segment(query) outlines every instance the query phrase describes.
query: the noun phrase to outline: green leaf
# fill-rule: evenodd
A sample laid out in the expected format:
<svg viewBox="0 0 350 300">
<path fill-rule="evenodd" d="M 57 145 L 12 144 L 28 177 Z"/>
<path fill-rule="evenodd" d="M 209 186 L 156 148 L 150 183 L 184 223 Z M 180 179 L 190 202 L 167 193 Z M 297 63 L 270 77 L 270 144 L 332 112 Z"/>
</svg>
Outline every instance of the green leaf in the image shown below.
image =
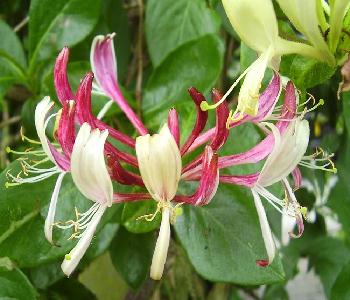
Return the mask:
<svg viewBox="0 0 350 300">
<path fill-rule="evenodd" d="M 289 55 L 283 57 L 281 62 L 280 69 L 281 74 L 290 78 L 294 83 L 298 89 L 304 91 L 315 86 L 324 82 L 330 78 L 335 72 L 336 68 L 320 62 L 314 59 L 304 57 L 296 55 Z"/>
<path fill-rule="evenodd" d="M 54 239 L 60 247 L 51 245 L 44 237 L 44 219 L 47 213 L 48 205 L 54 185 L 55 176 L 35 184 L 24 184 L 17 186 L 5 188 L 6 176 L 6 172 L 10 169 L 12 174 L 16 175 L 20 169 L 18 162 L 16 161 L 11 164 L 9 168 L 1 173 L 0 178 L 0 192 L 2 196 L 0 203 L 0 253 L 11 258 L 21 267 L 33 267 L 48 263 L 57 259 L 61 258 L 75 245 L 76 241 L 68 239 L 73 232 L 70 230 L 62 230 L 54 227 Z M 58 200 L 55 221 L 62 221 L 75 220 L 75 207 L 81 212 L 86 211 L 93 203 L 82 195 L 76 188 L 69 174 L 64 177 Z M 100 226 L 101 227 L 115 211 L 119 206 L 115 206 L 107 210 Z"/>
<path fill-rule="evenodd" d="M 46 59 L 65 46 L 73 46 L 86 37 L 93 29 L 98 19 L 100 11 L 100 0 L 58 0 L 54 1 L 46 0 L 31 0 L 29 15 L 29 41 L 30 67 L 30 71 L 34 71 L 36 61 Z"/>
<path fill-rule="evenodd" d="M 330 297 L 331 289 L 334 284 L 344 265 L 349 262 L 350 254 L 350 250 L 343 242 L 338 239 L 333 238 L 329 237 L 322 237 L 310 245 L 307 250 L 308 254 L 310 257 L 310 262 L 315 268 L 316 273 L 320 276 L 325 292 L 328 298 Z"/>
<path fill-rule="evenodd" d="M 149 0 L 147 3 L 145 29 L 148 47 L 152 62 L 154 66 L 158 66 L 170 52 L 176 49 L 183 44 L 191 40 L 196 39 L 204 35 L 218 32 L 220 24 L 220 19 L 217 15 L 214 10 L 207 8 L 204 0 L 180 0 L 176 1 L 168 0 Z"/>
<path fill-rule="evenodd" d="M 8 58 L 17 65 L 17 67 L 25 68 L 26 64 L 26 60 L 22 45 L 19 39 L 15 33 L 4 21 L 0 20 L 0 35 L 2 39 L 2 41 L 0 45 L 0 56 L 2 56 L 4 52 L 5 53 L 10 57 Z"/>
<path fill-rule="evenodd" d="M 350 277 L 350 263 L 347 263 L 343 268 L 337 278 L 331 290 L 331 295 L 330 299 L 333 300 L 345 300 L 350 299 L 349 279 Z"/>
<path fill-rule="evenodd" d="M 160 213 L 158 213 L 152 221 L 148 221 L 144 218 L 138 219 L 143 216 L 148 215 L 155 213 L 157 209 L 157 205 L 156 201 L 150 200 L 152 201 L 145 201 L 130 203 L 125 203 L 123 210 L 122 217 L 122 223 L 129 232 L 136 233 L 145 233 L 153 230 L 159 227 L 161 219 Z"/>
<path fill-rule="evenodd" d="M 350 217 L 349 219 L 350 211 L 350 198 L 343 195 L 349 195 L 350 191 L 349 178 L 349 174 L 350 154 L 350 141 L 348 138 L 339 152 L 339 158 L 337 161 L 336 165 L 338 172 L 338 181 L 335 187 L 330 194 L 327 204 L 337 215 L 338 219 L 341 223 L 344 230 L 350 233 Z"/>
<path fill-rule="evenodd" d="M 236 187 L 225 185 L 221 185 L 216 195 L 208 206 L 202 207 L 194 207 L 184 206 L 184 215 L 178 218 L 176 222 L 175 227 L 178 236 L 188 255 L 191 262 L 198 273 L 205 278 L 213 281 L 232 282 L 237 284 L 250 285 L 264 284 L 283 281 L 284 279 L 284 274 L 280 259 L 277 254 L 274 260 L 273 264 L 265 268 L 260 267 L 256 265 L 256 260 L 266 258 L 267 255 L 265 250 L 257 215 L 253 202 L 252 197 L 243 192 L 243 190 Z"/>
<path fill-rule="evenodd" d="M 0 49 L 0 95 L 5 92 L 13 83 L 23 82 L 25 80 L 24 69 L 26 65 L 26 61 L 23 49 L 20 41 L 14 32 L 5 22 L 0 19 L 0 34 L 1 38 Z"/>
<path fill-rule="evenodd" d="M 8 299 L 29 300 L 33 300 L 37 299 L 37 295 L 36 291 L 26 276 L 17 268 L 0 268 L 0 299 Z M 3 261 L 3 257 L 1 260 Z"/>
<path fill-rule="evenodd" d="M 157 128 L 166 120 L 167 110 L 174 106 L 188 105 L 192 105 L 189 97 L 187 93 L 187 89 L 192 86 L 203 92 L 207 91 L 213 87 L 219 76 L 222 67 L 223 51 L 223 45 L 220 39 L 214 35 L 207 35 L 196 40 L 188 42 L 173 52 L 164 60 L 160 66 L 156 68 L 148 81 L 144 95 L 143 102 L 144 115 L 150 126 Z M 185 115 L 180 117 L 186 119 Z"/>
<path fill-rule="evenodd" d="M 141 286 L 141 285 L 148 276 L 153 252 L 155 245 L 154 233 L 135 234 L 128 231 L 121 227 L 114 239 L 111 246 L 110 251 L 111 258 L 114 265 L 123 278 L 132 288 L 136 289 Z"/>
</svg>

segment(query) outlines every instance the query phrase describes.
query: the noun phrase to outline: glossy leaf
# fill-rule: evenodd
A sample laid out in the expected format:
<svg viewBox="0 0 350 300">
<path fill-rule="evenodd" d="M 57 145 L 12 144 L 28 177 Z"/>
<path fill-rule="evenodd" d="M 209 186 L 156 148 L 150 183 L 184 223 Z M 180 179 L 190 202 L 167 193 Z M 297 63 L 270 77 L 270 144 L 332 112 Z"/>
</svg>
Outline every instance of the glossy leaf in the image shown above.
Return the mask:
<svg viewBox="0 0 350 300">
<path fill-rule="evenodd" d="M 345 300 L 350 298 L 349 280 L 350 276 L 350 263 L 347 263 L 343 268 L 341 271 L 334 284 L 331 291 L 331 295 L 330 299 L 333 300 Z"/>
<path fill-rule="evenodd" d="M 151 0 L 147 2 L 145 29 L 149 52 L 154 66 L 158 66 L 169 53 L 188 41 L 196 39 L 204 35 L 218 32 L 220 23 L 220 19 L 217 15 L 214 10 L 208 8 L 204 0 L 180 0 L 176 1 L 168 0 Z"/>
<path fill-rule="evenodd" d="M 148 81 L 143 99 L 144 116 L 148 123 L 157 129 L 166 119 L 168 109 L 172 107 L 187 103 L 186 105 L 193 105 L 187 93 L 187 88 L 193 86 L 204 93 L 214 87 L 221 71 L 223 55 L 223 46 L 221 40 L 215 35 L 207 35 L 196 40 L 191 41 L 183 45 L 166 58 L 160 66 L 156 68 Z M 182 119 L 187 117 L 181 115 Z M 200 75 L 205 73 L 205 77 Z"/>
<path fill-rule="evenodd" d="M 256 260 L 261 259 L 266 257 L 263 241 L 257 216 L 251 196 L 239 189 L 222 184 L 209 206 L 201 207 L 195 207 L 183 206 L 184 212 L 183 216 L 178 217 L 175 227 L 178 236 L 188 255 L 191 262 L 199 274 L 205 278 L 214 281 L 232 282 L 238 284 L 253 285 L 284 281 L 284 274 L 280 260 L 277 254 L 274 260 L 273 264 L 266 268 L 263 268 L 256 265 Z"/>
<path fill-rule="evenodd" d="M 87 36 L 93 29 L 97 21 L 100 10 L 100 0 L 59 0 L 55 1 L 45 0 L 31 0 L 29 15 L 29 40 L 30 68 L 32 71 L 35 67 L 36 61 L 48 58 L 65 46 L 71 46 L 76 44 Z"/>
<path fill-rule="evenodd" d="M 5 257 L 0 259 L 0 299 L 8 299 L 29 300 L 33 300 L 37 299 L 37 293 L 36 291 L 26 276 L 17 268 L 14 265 L 9 259 Z"/>
<path fill-rule="evenodd" d="M 111 245 L 110 254 L 114 265 L 124 279 L 131 287 L 135 289 L 139 287 L 149 275 L 149 270 L 155 243 L 154 234 L 152 233 L 136 234 L 129 232 L 123 228 L 120 228 Z"/>
<path fill-rule="evenodd" d="M 296 55 L 290 55 L 288 56 L 284 56 L 281 62 L 280 69 L 281 74 L 290 78 L 294 83 L 298 89 L 304 91 L 317 85 L 323 83 L 327 80 L 333 75 L 336 70 L 335 68 L 328 65 L 320 62 L 316 60 Z"/>
</svg>

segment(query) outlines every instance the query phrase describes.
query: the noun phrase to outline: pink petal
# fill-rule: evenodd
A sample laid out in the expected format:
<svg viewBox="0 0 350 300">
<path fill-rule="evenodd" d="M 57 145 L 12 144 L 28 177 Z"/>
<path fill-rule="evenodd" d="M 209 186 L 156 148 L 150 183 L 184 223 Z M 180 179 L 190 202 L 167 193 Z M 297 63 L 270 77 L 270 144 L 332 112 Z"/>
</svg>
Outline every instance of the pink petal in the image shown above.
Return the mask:
<svg viewBox="0 0 350 300">
<path fill-rule="evenodd" d="M 64 102 L 62 111 L 60 117 L 57 131 L 56 133 L 57 139 L 59 142 L 63 151 L 67 158 L 70 158 L 75 140 L 76 135 L 75 128 L 75 105 L 74 101 L 68 102 Z"/>
<path fill-rule="evenodd" d="M 115 101 L 133 125 L 141 135 L 146 135 L 148 131 L 139 118 L 127 103 L 120 90 L 117 80 L 116 62 L 113 41 L 113 35 L 108 35 L 104 37 L 99 36 L 94 39 L 91 51 L 91 63 L 93 71 L 96 77 L 98 84 L 107 95 Z"/>
<path fill-rule="evenodd" d="M 54 68 L 54 82 L 56 91 L 58 98 L 62 104 L 63 106 L 66 101 L 75 99 L 68 80 L 67 71 L 67 67 L 69 56 L 69 49 L 68 47 L 64 47 L 59 54 L 56 60 L 56 62 Z"/>
<path fill-rule="evenodd" d="M 169 129 L 175 140 L 178 146 L 179 146 L 180 140 L 180 135 L 179 120 L 177 110 L 176 112 L 175 108 L 173 108 L 169 110 L 168 119 L 168 125 Z"/>
<path fill-rule="evenodd" d="M 189 93 L 196 106 L 197 114 L 196 121 L 194 126 L 190 135 L 184 144 L 181 149 L 181 155 L 183 156 L 205 127 L 208 117 L 208 112 L 206 111 L 202 111 L 200 107 L 201 101 L 205 101 L 205 97 L 198 90 L 193 87 L 192 87 L 188 89 Z"/>
<path fill-rule="evenodd" d="M 131 147 L 135 147 L 135 140 L 115 129 L 109 126 L 103 122 L 99 120 L 92 114 L 91 107 L 91 94 L 93 77 L 93 73 L 89 72 L 83 79 L 80 84 L 78 88 L 77 95 L 77 113 L 78 119 L 81 124 L 85 122 L 89 123 L 92 128 L 98 128 L 101 130 L 108 129 L 110 136 L 119 141 Z"/>
<path fill-rule="evenodd" d="M 244 186 L 250 188 L 254 186 L 259 176 L 259 172 L 258 172 L 256 173 L 255 173 L 247 175 L 221 175 L 220 178 L 220 182 Z"/>
<path fill-rule="evenodd" d="M 111 178 L 115 180 L 121 184 L 127 185 L 131 185 L 144 186 L 144 184 L 140 176 L 124 169 L 121 165 L 117 158 L 109 156 L 107 159 L 108 161 L 109 172 L 111 176 Z"/>
<path fill-rule="evenodd" d="M 222 104 L 217 107 L 216 112 L 216 120 L 215 133 L 210 145 L 214 152 L 215 151 L 216 151 L 222 147 L 222 146 L 226 141 L 228 137 L 229 133 L 229 129 L 226 127 L 227 119 L 229 115 L 229 109 L 226 101 L 225 100 Z M 217 90 L 213 88 L 212 94 L 212 98 L 215 103 L 219 102 L 222 98 L 222 94 Z"/>
<path fill-rule="evenodd" d="M 258 115 L 254 117 L 247 115 L 244 116 L 241 120 L 237 122 L 232 122 L 229 127 L 231 128 L 238 126 L 245 122 L 250 121 L 256 123 L 260 122 L 270 114 L 273 110 L 277 102 L 282 88 L 280 76 L 275 72 L 274 76 L 269 85 L 260 96 L 259 103 L 259 110 Z M 196 139 L 188 150 L 188 152 L 191 152 L 200 146 L 213 138 L 215 134 L 215 128 L 212 128 L 207 131 L 198 137 Z"/>
<path fill-rule="evenodd" d="M 202 166 L 203 172 L 197 190 L 193 195 L 189 196 L 181 196 L 183 195 L 175 196 L 175 202 L 184 202 L 193 205 L 198 205 L 200 206 L 208 204 L 212 199 L 216 193 L 219 182 L 218 162 L 218 158 L 217 154 L 215 154 L 210 146 L 206 146 L 204 154 Z"/>
<path fill-rule="evenodd" d="M 113 196 L 113 203 L 119 203 L 137 201 L 141 201 L 153 199 L 152 198 L 148 193 L 114 193 Z"/>
<path fill-rule="evenodd" d="M 299 167 L 297 167 L 293 170 L 292 174 L 294 182 L 294 190 L 298 190 L 300 188 L 302 181 L 302 175 L 300 170 Z"/>
</svg>

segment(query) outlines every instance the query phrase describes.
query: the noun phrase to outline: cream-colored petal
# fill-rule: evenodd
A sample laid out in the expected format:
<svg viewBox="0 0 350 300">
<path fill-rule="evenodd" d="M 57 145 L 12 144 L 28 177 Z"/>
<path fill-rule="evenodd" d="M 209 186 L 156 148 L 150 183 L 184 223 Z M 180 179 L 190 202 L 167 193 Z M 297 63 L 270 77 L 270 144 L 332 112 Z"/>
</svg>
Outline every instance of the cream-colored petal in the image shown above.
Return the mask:
<svg viewBox="0 0 350 300">
<path fill-rule="evenodd" d="M 77 266 L 85 253 L 90 244 L 96 230 L 97 226 L 101 219 L 101 218 L 107 207 L 106 205 L 101 205 L 89 223 L 87 227 L 83 233 L 75 247 L 71 250 L 69 254 L 66 255 L 64 260 L 61 265 L 62 270 L 66 276 L 70 276 Z"/>
<path fill-rule="evenodd" d="M 281 180 L 289 175 L 295 168 L 298 165 L 306 151 L 308 146 L 310 131 L 308 121 L 298 118 L 291 122 L 286 131 L 281 138 L 279 132 L 273 132 L 275 139 L 280 139 L 280 143 L 275 143 L 273 150 L 267 159 L 261 172 L 257 182 L 260 185 L 264 187 L 269 186 Z"/>
<path fill-rule="evenodd" d="M 56 181 L 56 182 L 53 193 L 52 194 L 49 206 L 49 208 L 47 216 L 45 220 L 44 230 L 46 239 L 51 243 L 53 243 L 52 236 L 52 229 L 54 222 L 57 203 L 59 193 L 64 175 L 67 173 L 63 172 L 61 173 L 60 173 Z"/>
<path fill-rule="evenodd" d="M 106 203 L 110 206 L 112 204 L 113 196 L 113 186 L 104 159 L 104 145 L 108 135 L 108 131 L 101 132 L 97 129 L 91 130 L 90 126 L 85 122 L 80 129 L 73 148 L 71 159 L 71 171 L 73 180 L 77 187 L 83 195 L 91 200 L 102 204 Z"/>
<path fill-rule="evenodd" d="M 181 169 L 182 165 L 180 152 L 175 140 L 166 124 L 160 130 L 159 134 L 141 136 L 136 139 L 136 152 L 141 176 L 147 189 L 154 199 L 158 201 L 169 201 L 173 199 L 176 193 L 181 174 Z"/>
<path fill-rule="evenodd" d="M 277 20 L 271 0 L 222 0 L 223 5 L 227 15 L 234 29 L 245 43 L 251 48 L 259 52 L 263 52 L 270 47 L 274 47 L 274 43 L 278 36 L 278 31 Z"/>
<path fill-rule="evenodd" d="M 52 108 L 54 106 L 54 102 L 50 101 L 50 97 L 46 96 L 37 104 L 35 111 L 35 127 L 43 149 L 46 154 L 51 161 L 56 164 L 56 162 L 51 152 L 45 131 L 46 129 L 45 122 L 46 124 L 46 117 L 48 113 Z"/>
<path fill-rule="evenodd" d="M 160 280 L 162 277 L 167 256 L 169 246 L 170 238 L 170 208 L 164 208 L 162 212 L 162 218 L 159 235 L 156 244 L 152 260 L 150 271 L 150 277 L 155 280 Z"/>
<path fill-rule="evenodd" d="M 263 239 L 268 257 L 269 265 L 273 260 L 275 256 L 276 250 L 276 249 L 275 245 L 270 226 L 267 219 L 266 213 L 261 201 L 259 194 L 253 190 L 252 190 L 255 206 L 257 211 L 261 229 Z"/>
</svg>

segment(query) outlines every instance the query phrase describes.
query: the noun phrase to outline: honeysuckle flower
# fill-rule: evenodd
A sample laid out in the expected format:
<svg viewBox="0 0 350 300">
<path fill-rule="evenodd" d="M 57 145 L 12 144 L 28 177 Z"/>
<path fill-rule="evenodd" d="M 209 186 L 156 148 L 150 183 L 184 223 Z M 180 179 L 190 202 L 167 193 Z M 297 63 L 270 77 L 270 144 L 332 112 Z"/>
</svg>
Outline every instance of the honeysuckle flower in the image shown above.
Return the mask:
<svg viewBox="0 0 350 300">
<path fill-rule="evenodd" d="M 101 132 L 98 128 L 91 131 L 91 127 L 85 122 L 79 130 L 73 149 L 71 159 L 71 172 L 74 183 L 83 195 L 95 203 L 86 213 L 78 214 L 78 219 L 70 224 L 62 227 L 65 228 L 75 227 L 74 237 L 79 238 L 77 245 L 66 256 L 61 266 L 64 273 L 69 276 L 76 267 L 86 251 L 91 242 L 97 226 L 100 221 L 102 216 L 106 209 L 112 205 L 113 197 L 113 186 L 104 159 L 104 147 L 108 132 L 107 130 Z M 80 233 L 81 229 L 84 232 Z"/>
<path fill-rule="evenodd" d="M 52 224 L 54 223 L 55 211 L 60 188 L 65 174 L 70 171 L 70 157 L 75 137 L 74 119 L 75 115 L 75 106 L 73 101 L 69 101 L 65 103 L 63 109 L 48 116 L 49 111 L 53 108 L 54 104 L 49 97 L 46 97 L 36 105 L 35 114 L 35 125 L 42 149 L 42 150 L 27 151 L 23 154 L 32 155 L 39 157 L 47 157 L 40 161 L 36 162 L 31 165 L 26 158 L 22 158 L 21 160 L 24 175 L 36 175 L 28 177 L 14 176 L 9 173 L 8 174 L 13 183 L 7 183 L 7 186 L 16 185 L 24 183 L 34 183 L 45 179 L 54 175 L 59 174 L 51 197 L 48 213 L 46 218 L 44 231 L 47 239 L 50 243 L 53 243 L 52 236 Z M 46 129 L 50 119 L 57 117 L 57 129 L 55 133 L 62 149 L 57 149 L 48 139 L 46 135 Z M 48 160 L 52 162 L 55 166 L 48 168 L 40 168 L 39 166 Z"/>
<path fill-rule="evenodd" d="M 228 90 L 219 102 L 215 105 L 209 105 L 205 101 L 200 105 L 203 110 L 214 108 L 225 100 L 239 82 L 244 78 L 239 94 L 237 107 L 234 112 L 230 114 L 229 121 L 238 121 L 246 114 L 253 116 L 257 116 L 259 109 L 259 99 L 261 85 L 267 66 L 278 72 L 280 60 L 282 55 L 294 53 L 315 58 L 333 65 L 336 63 L 333 55 L 328 48 L 318 27 L 316 1 L 282 0 L 278 1 L 285 13 L 300 32 L 304 34 L 312 46 L 305 43 L 290 41 L 279 37 L 277 21 L 272 2 L 271 0 L 222 0 L 227 15 L 233 27 L 240 37 L 242 41 L 259 54 L 258 58 L 244 71 Z"/>
<path fill-rule="evenodd" d="M 343 21 L 350 7 L 350 3 L 349 1 L 341 0 L 332 0 L 334 1 L 329 1 L 330 8 L 329 17 L 329 29 L 328 42 L 331 53 L 335 53 L 340 39 L 341 32 L 343 28 Z"/>
<path fill-rule="evenodd" d="M 212 148 L 208 146 L 205 151 L 203 162 L 204 173 L 196 193 L 192 196 L 181 196 L 175 197 L 181 176 L 182 165 L 180 150 L 176 141 L 167 124 L 165 124 L 158 134 L 141 136 L 136 139 L 136 150 L 141 176 L 148 191 L 154 200 L 158 201 L 158 208 L 162 213 L 162 219 L 159 234 L 153 256 L 150 274 L 151 278 L 155 280 L 161 279 L 163 272 L 168 250 L 170 238 L 170 221 L 176 217 L 176 209 L 177 205 L 173 206 L 172 201 L 188 203 L 195 205 L 203 205 L 209 203 L 216 192 L 219 180 L 219 176 L 217 166 L 217 156 L 212 152 Z"/>
<path fill-rule="evenodd" d="M 276 251 L 274 241 L 264 208 L 261 202 L 261 197 L 266 199 L 282 214 L 293 218 L 298 228 L 297 234 L 289 233 L 290 237 L 299 237 L 303 231 L 303 218 L 306 214 L 306 208 L 299 205 L 287 177 L 292 174 L 295 188 L 300 187 L 302 178 L 298 165 L 335 172 L 334 166 L 330 161 L 322 165 L 318 165 L 317 162 L 329 160 L 330 156 L 325 156 L 319 151 L 312 155 L 305 156 L 310 133 L 308 122 L 302 118 L 306 113 L 316 108 L 322 101 L 316 104 L 310 109 L 304 109 L 299 113 L 297 108 L 302 108 L 307 102 L 299 104 L 298 94 L 293 84 L 288 82 L 285 89 L 284 105 L 275 107 L 276 101 L 271 99 L 269 107 L 273 110 L 263 122 L 257 124 L 263 128 L 267 135 L 262 141 L 250 149 L 241 153 L 220 157 L 218 165 L 220 169 L 238 165 L 256 163 L 266 158 L 266 162 L 260 172 L 244 175 L 220 175 L 220 182 L 244 186 L 251 190 L 257 211 L 268 259 L 258 259 L 257 264 L 261 266 L 267 266 L 273 261 Z M 268 188 L 277 182 L 281 183 L 285 191 L 285 199 L 281 199 L 269 192 Z M 182 176 L 188 180 L 198 178 L 202 172 L 201 167 L 198 166 L 187 171 Z M 232 127 L 245 120 L 238 120 Z M 260 108 L 266 107 L 261 105 L 265 101 L 260 103 Z M 320 155 L 325 157 L 317 159 Z M 272 123 L 275 119 L 277 123 Z"/>
<path fill-rule="evenodd" d="M 90 58 L 91 66 L 97 82 L 97 90 L 101 90 L 113 100 L 117 103 L 120 108 L 125 114 L 136 129 L 141 135 L 147 134 L 148 131 L 136 114 L 127 103 L 122 94 L 117 81 L 117 66 L 113 41 L 114 34 L 109 34 L 105 36 L 100 35 L 95 37 L 91 47 Z"/>
</svg>

